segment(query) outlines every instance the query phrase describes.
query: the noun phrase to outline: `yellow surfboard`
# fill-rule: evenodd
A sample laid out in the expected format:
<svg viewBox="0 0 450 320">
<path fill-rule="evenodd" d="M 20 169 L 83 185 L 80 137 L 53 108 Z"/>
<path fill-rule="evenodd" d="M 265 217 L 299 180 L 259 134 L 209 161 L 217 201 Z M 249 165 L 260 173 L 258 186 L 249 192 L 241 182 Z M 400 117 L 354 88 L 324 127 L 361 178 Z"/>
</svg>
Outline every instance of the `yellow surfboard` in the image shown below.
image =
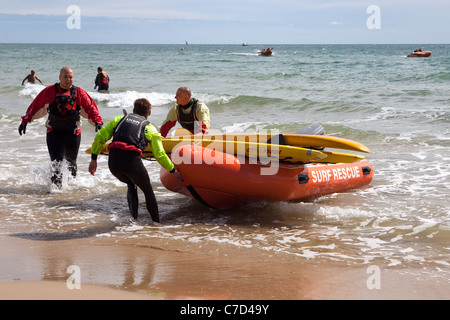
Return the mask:
<svg viewBox="0 0 450 320">
<path fill-rule="evenodd" d="M 190 144 L 195 144 L 209 149 L 231 154 L 238 156 L 242 156 L 261 159 L 274 158 L 280 161 L 284 161 L 296 163 L 299 162 L 315 162 L 327 157 L 327 155 L 320 151 L 297 147 L 289 146 L 266 144 L 268 143 L 260 143 L 212 140 L 200 139 L 194 139 L 183 137 L 163 138 L 162 142 L 165 152 L 170 155 L 175 149 L 183 145 Z M 143 152 L 143 158 L 152 158 L 153 154 L 150 143 Z M 109 143 L 103 145 L 102 154 L 109 154 L 108 147 Z M 91 148 L 88 148 L 85 153 L 91 153 Z"/>
<path fill-rule="evenodd" d="M 338 152 L 322 151 L 322 153 L 326 154 L 326 157 L 316 161 L 314 162 L 327 163 L 351 163 L 363 160 L 365 157 L 363 156 Z"/>
<path fill-rule="evenodd" d="M 260 160 L 270 158 L 274 158 L 280 161 L 295 163 L 301 162 L 306 163 L 314 162 L 327 163 L 352 163 L 364 159 L 364 157 L 351 154 L 314 150 L 298 147 L 282 145 L 276 145 L 264 143 L 260 143 L 233 141 L 194 139 L 190 137 L 174 137 L 170 138 L 163 138 L 162 143 L 166 153 L 170 155 L 178 147 L 188 144 L 196 144 L 209 149 L 227 153 L 237 156 L 243 156 L 252 158 L 256 158 Z M 150 143 L 143 153 L 143 158 L 152 158 L 153 154 Z M 102 154 L 109 154 L 108 147 L 109 143 L 103 145 Z M 90 147 L 85 153 L 91 153 Z"/>
<path fill-rule="evenodd" d="M 250 133 L 222 134 L 192 135 L 188 130 L 180 128 L 175 131 L 175 137 L 186 136 L 191 136 L 195 139 L 220 140 L 227 141 L 234 141 L 260 143 L 266 143 L 270 140 L 274 143 L 279 144 L 282 139 L 285 145 L 300 147 L 325 148 L 329 148 L 349 150 L 367 153 L 370 153 L 370 149 L 361 143 L 348 139 L 333 136 L 321 135 L 288 134 L 255 133 L 255 134 Z"/>
</svg>

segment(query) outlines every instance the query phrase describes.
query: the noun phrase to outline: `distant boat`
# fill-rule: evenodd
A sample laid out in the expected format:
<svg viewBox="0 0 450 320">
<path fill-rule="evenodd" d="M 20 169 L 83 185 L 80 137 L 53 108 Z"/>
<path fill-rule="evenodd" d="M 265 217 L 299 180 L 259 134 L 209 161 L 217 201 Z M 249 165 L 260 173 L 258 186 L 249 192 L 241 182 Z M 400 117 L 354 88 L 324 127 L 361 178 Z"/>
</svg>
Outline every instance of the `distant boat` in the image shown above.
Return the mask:
<svg viewBox="0 0 450 320">
<path fill-rule="evenodd" d="M 432 52 L 430 51 L 421 51 L 417 50 L 413 52 L 406 57 L 428 57 L 430 56 Z"/>
<path fill-rule="evenodd" d="M 259 53 L 260 56 L 269 56 L 273 55 L 273 48 L 266 48 L 268 49 L 264 49 L 261 51 Z"/>
<path fill-rule="evenodd" d="M 243 44 L 242 42 L 242 46 L 248 46 L 248 43 L 244 42 Z"/>
</svg>

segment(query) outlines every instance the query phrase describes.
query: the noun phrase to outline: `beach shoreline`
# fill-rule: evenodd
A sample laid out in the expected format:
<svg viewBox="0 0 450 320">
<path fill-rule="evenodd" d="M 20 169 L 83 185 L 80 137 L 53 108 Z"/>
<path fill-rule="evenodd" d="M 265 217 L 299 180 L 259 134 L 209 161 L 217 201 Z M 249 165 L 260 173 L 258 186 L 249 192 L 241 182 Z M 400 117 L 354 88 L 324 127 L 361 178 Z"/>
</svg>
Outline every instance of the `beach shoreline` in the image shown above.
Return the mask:
<svg viewBox="0 0 450 320">
<path fill-rule="evenodd" d="M 102 53 L 102 59 L 110 64 L 105 67 L 113 82 L 109 94 L 95 92 L 92 83 L 97 73 L 91 62 L 98 57 L 98 45 L 72 44 L 69 51 L 66 44 L 1 44 L 0 108 L 3 112 L 0 169 L 1 188 L 0 203 L 0 281 L 3 287 L 14 285 L 24 298 L 40 297 L 38 288 L 48 283 L 66 286 L 68 267 L 79 268 L 82 294 L 88 299 L 110 296 L 101 294 L 88 295 L 89 285 L 166 300 L 185 299 L 266 300 L 337 299 L 448 299 L 450 276 L 450 219 L 447 200 L 450 165 L 450 152 L 448 95 L 450 44 L 429 45 L 433 55 L 427 60 L 406 58 L 415 44 L 355 45 L 277 45 L 275 59 L 261 59 L 254 48 L 231 45 L 194 45 L 183 56 L 174 45 L 142 45 L 110 44 Z M 175 102 L 174 96 L 177 88 L 185 84 L 193 90 L 193 96 L 210 108 L 212 131 L 232 134 L 276 131 L 290 135 L 306 125 L 317 123 L 323 126 L 327 135 L 358 141 L 370 148 L 371 154 L 363 154 L 373 167 L 374 178 L 367 187 L 302 201 L 262 202 L 227 210 L 214 210 L 197 201 L 167 190 L 161 183 L 159 166 L 154 160 L 145 162 L 158 203 L 162 226 L 152 225 L 143 195 L 139 195 L 139 225 L 130 224 L 126 186 L 110 173 L 107 156 L 99 156 L 97 173 L 94 177 L 87 170 L 91 158 L 85 152 L 95 138 L 95 129 L 83 120 L 77 179 L 65 179 L 62 190 L 50 189 L 51 166 L 46 141 L 45 116 L 30 123 L 25 136 L 17 134 L 21 118 L 34 99 L 46 86 L 39 84 L 21 84 L 22 76 L 11 76 L 13 69 L 27 74 L 32 67 L 47 86 L 57 81 L 62 59 L 70 62 L 75 74 L 74 82 L 93 98 L 105 123 L 122 114 L 122 108 L 131 113 L 133 101 L 146 97 L 152 104 L 151 122 L 158 128 Z M 4 289 L 2 298 L 12 298 L 11 289 Z M 59 299 L 64 297 L 64 291 L 51 295 Z M 180 69 L 188 81 L 180 80 Z M 134 69 L 143 72 L 129 76 Z"/>
<path fill-rule="evenodd" d="M 108 239 L 72 239 L 56 241 L 39 241 L 1 235 L 1 260 L 0 299 L 7 300 L 175 300 L 193 299 L 198 300 L 324 300 L 345 299 L 371 300 L 450 299 L 449 282 L 426 272 L 418 266 L 395 268 L 380 267 L 378 289 L 376 274 L 368 264 L 360 267 L 331 263 L 318 263 L 305 259 L 293 258 L 284 254 L 262 254 L 257 256 L 241 249 L 229 254 L 226 244 L 220 251 L 205 245 L 201 248 L 188 244 L 181 246 L 177 243 L 143 243 L 138 240 L 134 242 Z M 75 288 L 76 274 L 71 266 L 78 267 L 80 289 Z"/>
</svg>

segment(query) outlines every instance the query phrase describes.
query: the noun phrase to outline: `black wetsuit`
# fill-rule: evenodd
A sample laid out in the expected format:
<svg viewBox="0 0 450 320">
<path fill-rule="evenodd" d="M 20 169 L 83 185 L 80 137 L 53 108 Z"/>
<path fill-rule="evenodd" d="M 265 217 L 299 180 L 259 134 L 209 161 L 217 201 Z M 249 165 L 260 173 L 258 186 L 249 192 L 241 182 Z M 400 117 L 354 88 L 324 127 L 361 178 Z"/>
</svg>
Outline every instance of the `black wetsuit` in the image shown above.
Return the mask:
<svg viewBox="0 0 450 320">
<path fill-rule="evenodd" d="M 108 75 L 107 81 L 108 83 L 104 83 L 103 80 L 105 76 L 101 73 L 98 73 L 95 80 L 95 85 L 99 86 L 98 87 L 98 91 L 102 91 L 107 90 L 109 89 L 109 77 Z"/>
<path fill-rule="evenodd" d="M 52 163 L 52 175 L 51 182 L 60 189 L 62 185 L 62 161 L 65 159 L 68 163 L 68 168 L 72 176 L 75 178 L 77 173 L 77 157 L 80 145 L 81 139 L 78 129 L 78 121 L 80 121 L 80 107 L 76 105 L 76 95 L 77 89 L 74 85 L 70 90 L 70 95 L 65 94 L 61 94 L 59 85 L 55 84 L 56 95 L 55 100 L 49 107 L 49 113 L 48 124 L 53 130 L 47 132 L 46 138 L 47 146 Z"/>
<path fill-rule="evenodd" d="M 51 182 L 60 189 L 62 185 L 62 173 L 61 169 L 64 158 L 68 164 L 68 168 L 72 176 L 75 178 L 77 173 L 77 157 L 81 140 L 81 135 L 77 135 L 70 131 L 54 130 L 47 133 L 47 137 L 46 140 L 49 153 L 52 163 L 52 173 Z"/>
<path fill-rule="evenodd" d="M 126 183 L 128 188 L 127 197 L 130 213 L 134 219 L 138 219 L 138 196 L 137 187 L 139 187 L 143 192 L 145 196 L 147 209 L 151 216 L 154 222 L 160 222 L 157 201 L 153 191 L 149 176 L 147 171 L 138 152 L 118 149 L 111 149 L 109 153 L 108 165 L 111 172 L 114 176 L 122 182 Z"/>
<path fill-rule="evenodd" d="M 140 153 L 137 151 L 125 150 L 117 148 L 111 148 L 109 154 L 109 159 L 108 163 L 111 173 L 122 182 L 126 183 L 128 187 L 127 196 L 128 203 L 131 215 L 134 219 L 138 219 L 138 199 L 137 186 L 141 189 L 145 196 L 147 209 L 151 216 L 154 222 L 160 222 L 157 201 L 153 191 L 148 173 L 142 161 Z M 123 142 L 128 145 L 132 145 L 142 150 L 147 146 L 147 141 L 144 133 L 145 127 L 149 122 L 144 118 L 133 113 L 125 116 L 115 129 L 113 142 Z"/>
</svg>

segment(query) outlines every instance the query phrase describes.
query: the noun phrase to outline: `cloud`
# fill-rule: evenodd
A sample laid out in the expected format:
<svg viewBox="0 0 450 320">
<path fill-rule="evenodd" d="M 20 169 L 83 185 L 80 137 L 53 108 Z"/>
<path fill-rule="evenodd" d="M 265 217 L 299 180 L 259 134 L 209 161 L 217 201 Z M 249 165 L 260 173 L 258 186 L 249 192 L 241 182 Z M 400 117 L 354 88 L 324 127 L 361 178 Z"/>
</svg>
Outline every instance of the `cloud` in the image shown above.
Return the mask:
<svg viewBox="0 0 450 320">
<path fill-rule="evenodd" d="M 447 16 L 450 9 L 450 2 L 446 0 L 430 0 L 426 2 L 406 0 L 349 1 L 311 0 L 223 0 L 219 1 L 195 0 L 131 0 L 125 3 L 114 0 L 47 0 L 40 2 L 33 0 L 20 0 L 15 2 L 4 2 L 0 8 L 0 13 L 8 13 L 0 19 L 0 30 L 12 30 L 0 35 L 0 42 L 44 42 L 62 37 L 63 41 L 81 42 L 122 43 L 175 43 L 184 42 L 184 38 L 190 39 L 190 43 L 237 43 L 245 41 L 255 43 L 403 43 L 409 39 L 420 42 L 450 43 L 450 21 Z M 374 2 L 381 8 L 381 29 L 376 32 L 368 32 L 366 25 L 367 15 L 366 8 Z M 73 4 L 80 7 L 82 29 L 67 35 L 66 21 L 68 17 L 67 8 Z M 417 21 L 421 21 L 421 28 L 417 29 Z"/>
</svg>

